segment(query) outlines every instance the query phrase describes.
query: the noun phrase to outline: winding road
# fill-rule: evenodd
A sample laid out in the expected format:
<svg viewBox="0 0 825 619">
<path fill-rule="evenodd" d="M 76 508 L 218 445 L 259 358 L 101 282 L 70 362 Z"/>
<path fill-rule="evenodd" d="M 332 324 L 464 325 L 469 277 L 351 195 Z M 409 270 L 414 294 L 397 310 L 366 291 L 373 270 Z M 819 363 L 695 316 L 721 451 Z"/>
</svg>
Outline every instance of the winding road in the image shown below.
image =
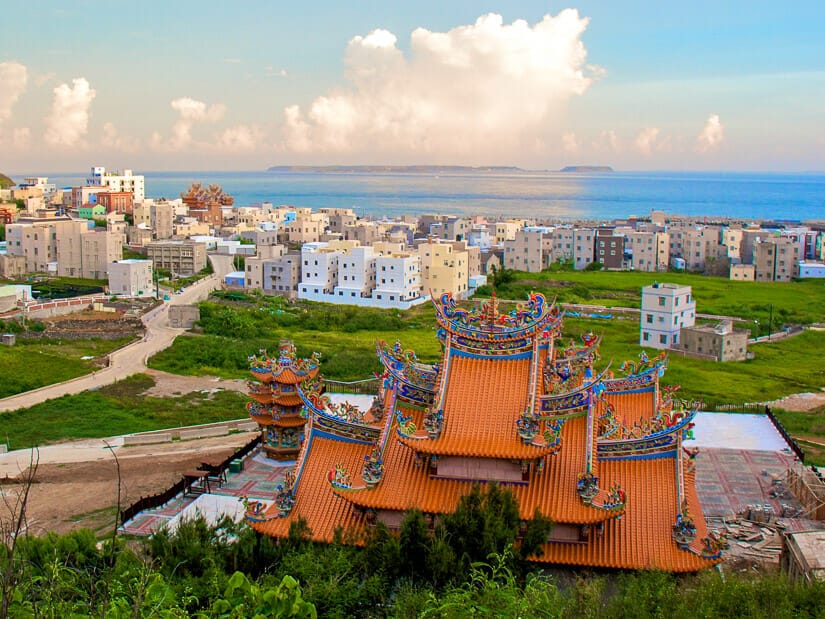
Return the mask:
<svg viewBox="0 0 825 619">
<path fill-rule="evenodd" d="M 169 327 L 169 306 L 174 305 L 189 305 L 206 299 L 212 291 L 219 288 L 224 275 L 232 271 L 232 255 L 209 255 L 213 270 L 213 274 L 191 285 L 179 294 L 173 295 L 170 300 L 143 315 L 141 319 L 146 329 L 144 338 L 110 353 L 108 367 L 86 375 L 5 398 L 0 399 L 0 413 L 30 407 L 46 400 L 77 393 L 111 384 L 132 375 L 146 370 L 146 363 L 149 357 L 169 347 L 177 336 L 183 333 L 185 329 Z"/>
</svg>

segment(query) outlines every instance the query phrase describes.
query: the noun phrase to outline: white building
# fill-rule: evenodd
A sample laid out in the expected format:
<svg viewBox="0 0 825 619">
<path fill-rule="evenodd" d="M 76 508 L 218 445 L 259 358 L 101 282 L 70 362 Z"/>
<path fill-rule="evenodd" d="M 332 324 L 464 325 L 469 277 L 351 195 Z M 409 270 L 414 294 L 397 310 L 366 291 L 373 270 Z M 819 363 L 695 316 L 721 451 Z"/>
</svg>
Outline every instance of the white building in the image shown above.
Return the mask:
<svg viewBox="0 0 825 619">
<path fill-rule="evenodd" d="M 799 266 L 799 278 L 825 278 L 825 263 L 820 262 L 800 260 L 798 264 Z"/>
<path fill-rule="evenodd" d="M 314 300 L 310 295 L 332 295 L 338 283 L 338 273 L 339 261 L 344 254 L 342 250 L 332 248 L 325 242 L 310 242 L 304 244 L 301 249 L 302 262 L 301 269 L 301 283 L 299 287 L 299 298 Z"/>
<path fill-rule="evenodd" d="M 336 296 L 348 298 L 369 297 L 376 284 L 376 258 L 373 246 L 354 247 L 345 255 L 341 256 L 338 267 L 338 284 L 333 291 Z"/>
<path fill-rule="evenodd" d="M 107 172 L 105 167 L 99 166 L 91 167 L 91 174 L 86 180 L 86 185 L 96 187 L 107 187 L 110 191 L 119 192 L 132 192 L 134 197 L 135 202 L 143 201 L 145 197 L 145 179 L 143 175 L 133 175 L 132 170 L 128 169 L 123 170 L 123 174 L 116 172 Z"/>
<path fill-rule="evenodd" d="M 655 283 L 652 285 L 643 287 L 641 298 L 640 329 L 640 346 L 662 349 L 674 347 L 679 343 L 680 330 L 684 327 L 692 327 L 695 323 L 696 302 L 692 297 L 690 286 L 681 286 L 669 283 Z"/>
<path fill-rule="evenodd" d="M 375 262 L 376 272 L 376 283 L 371 297 L 382 304 L 388 303 L 387 307 L 394 307 L 396 302 L 412 302 L 416 304 L 427 298 L 422 297 L 421 260 L 419 255 L 406 252 L 397 252 L 377 257 Z"/>
<path fill-rule="evenodd" d="M 153 282 L 152 261 L 148 260 L 127 259 L 112 263 L 108 267 L 109 289 L 110 294 L 131 297 L 147 297 L 154 296 L 155 291 Z"/>
</svg>

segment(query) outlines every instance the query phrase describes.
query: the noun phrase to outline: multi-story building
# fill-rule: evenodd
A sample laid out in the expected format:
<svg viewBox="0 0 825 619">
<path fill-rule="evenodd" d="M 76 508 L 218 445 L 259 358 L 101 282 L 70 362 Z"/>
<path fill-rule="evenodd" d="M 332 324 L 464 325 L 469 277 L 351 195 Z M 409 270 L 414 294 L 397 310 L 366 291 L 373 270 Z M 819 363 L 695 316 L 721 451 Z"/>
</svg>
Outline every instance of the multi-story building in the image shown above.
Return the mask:
<svg viewBox="0 0 825 619">
<path fill-rule="evenodd" d="M 126 259 L 109 265 L 109 293 L 130 297 L 148 297 L 154 295 L 152 264 L 151 260 Z"/>
<path fill-rule="evenodd" d="M 726 249 L 726 254 L 733 264 L 741 262 L 741 249 L 743 238 L 743 229 L 727 226 L 722 229 L 722 242 Z"/>
<path fill-rule="evenodd" d="M 84 186 L 80 187 L 73 187 L 71 191 L 71 206 L 75 209 L 79 209 L 85 205 L 90 204 L 94 205 L 97 204 L 97 195 L 108 191 L 105 187 L 95 186 Z"/>
<path fill-rule="evenodd" d="M 143 175 L 134 175 L 130 169 L 125 169 L 122 174 L 119 172 L 107 172 L 105 167 L 99 166 L 91 167 L 91 173 L 86 182 L 86 187 L 102 187 L 115 192 L 130 192 L 133 196 L 133 200 L 139 202 L 144 200 L 145 196 L 145 180 Z"/>
<path fill-rule="evenodd" d="M 301 249 L 302 264 L 301 269 L 301 282 L 299 288 L 299 298 L 310 298 L 306 295 L 332 295 L 338 283 L 338 272 L 339 262 L 344 253 L 343 249 L 336 247 L 332 247 L 327 243 L 304 243 Z"/>
<path fill-rule="evenodd" d="M 125 191 L 118 192 L 114 191 L 107 191 L 97 193 L 97 200 L 98 204 L 104 207 L 106 213 L 122 213 L 120 214 L 132 213 L 133 209 L 133 193 Z"/>
<path fill-rule="evenodd" d="M 472 227 L 471 219 L 448 216 L 439 221 L 430 225 L 429 235 L 442 240 L 449 241 L 462 241 L 467 239 L 467 236 Z"/>
<path fill-rule="evenodd" d="M 150 224 L 154 239 L 159 240 L 167 239 L 172 237 L 174 232 L 174 223 L 175 217 L 173 204 L 166 201 L 153 201 L 149 208 Z"/>
<path fill-rule="evenodd" d="M 517 232 L 524 227 L 524 221 L 500 221 L 495 223 L 494 242 L 495 245 L 503 246 L 506 240 L 514 240 Z"/>
<path fill-rule="evenodd" d="M 575 230 L 572 227 L 565 226 L 553 228 L 550 234 L 544 240 L 544 248 L 545 264 L 563 262 L 573 262 L 574 258 Z"/>
<path fill-rule="evenodd" d="M 319 213 L 298 213 L 293 221 L 287 224 L 286 230 L 288 242 L 292 244 L 318 243 L 328 224 L 326 215 Z"/>
<path fill-rule="evenodd" d="M 508 269 L 531 272 L 539 272 L 546 268 L 548 260 L 551 254 L 548 250 L 548 246 L 553 247 L 553 230 L 545 227 L 526 227 L 517 231 L 513 239 L 504 241 L 504 266 Z"/>
<path fill-rule="evenodd" d="M 147 256 L 153 263 L 153 269 L 156 271 L 161 269 L 169 272 L 174 276 L 191 276 L 196 274 L 206 267 L 207 253 L 205 244 L 186 240 L 162 240 L 146 244 Z"/>
<path fill-rule="evenodd" d="M 605 228 L 599 228 L 597 232 L 595 246 L 595 259 L 602 264 L 604 269 L 611 270 L 621 270 L 624 266 L 624 259 L 625 237 L 611 229 Z"/>
<path fill-rule="evenodd" d="M 377 223 L 370 221 L 358 221 L 351 224 L 345 224 L 343 228 L 343 240 L 356 241 L 361 245 L 366 246 L 371 245 L 378 241 L 382 238 L 382 234 Z"/>
<path fill-rule="evenodd" d="M 94 229 L 80 234 L 81 246 L 81 262 L 80 277 L 96 279 L 107 279 L 109 267 L 115 262 L 121 260 L 124 237 L 120 232 L 113 230 Z M 57 274 L 72 277 L 79 276 L 68 272 L 63 263 L 60 252 L 60 246 L 58 246 Z"/>
<path fill-rule="evenodd" d="M 691 287 L 668 283 L 655 283 L 642 289 L 640 321 L 640 346 L 662 349 L 674 347 L 679 343 L 680 330 L 684 327 L 692 327 L 695 323 L 695 316 L 696 304 L 691 293 Z"/>
<path fill-rule="evenodd" d="M 369 246 L 365 247 L 357 246 L 350 249 L 340 259 L 338 266 L 338 284 L 332 293 L 339 297 L 358 298 L 370 297 L 372 292 L 376 285 L 376 257 L 373 247 Z"/>
<path fill-rule="evenodd" d="M 417 248 L 421 261 L 421 277 L 423 290 L 437 298 L 447 291 L 459 298 L 467 295 L 469 289 L 468 276 L 468 255 L 466 251 L 456 250 L 452 243 L 443 243 L 430 240 L 420 243 Z"/>
<path fill-rule="evenodd" d="M 754 281 L 777 281 L 788 282 L 798 275 L 799 245 L 795 239 L 785 236 L 779 237 L 770 237 L 755 242 L 753 248 L 753 262 L 755 270 Z"/>
<path fill-rule="evenodd" d="M 356 223 L 357 217 L 352 209 L 348 208 L 338 208 L 326 207 L 319 209 L 319 213 L 326 215 L 328 222 L 328 228 L 331 233 L 343 234 L 345 227 Z"/>
<path fill-rule="evenodd" d="M 575 228 L 573 231 L 573 265 L 576 270 L 580 270 L 584 269 L 594 261 L 596 231 L 592 228 Z"/>
<path fill-rule="evenodd" d="M 727 248 L 721 241 L 722 237 L 721 228 L 717 226 L 704 226 L 685 225 L 673 227 L 669 230 L 671 237 L 670 249 L 672 258 L 677 257 L 684 259 L 686 269 L 692 271 L 704 271 L 708 265 L 709 261 L 715 261 L 727 255 Z"/>
<path fill-rule="evenodd" d="M 416 302 L 423 299 L 421 275 L 421 260 L 420 255 L 402 251 L 396 251 L 377 256 L 375 260 L 376 278 L 375 287 L 371 294 L 372 298 L 381 303 L 393 304 L 397 301 L 404 302 Z"/>
</svg>

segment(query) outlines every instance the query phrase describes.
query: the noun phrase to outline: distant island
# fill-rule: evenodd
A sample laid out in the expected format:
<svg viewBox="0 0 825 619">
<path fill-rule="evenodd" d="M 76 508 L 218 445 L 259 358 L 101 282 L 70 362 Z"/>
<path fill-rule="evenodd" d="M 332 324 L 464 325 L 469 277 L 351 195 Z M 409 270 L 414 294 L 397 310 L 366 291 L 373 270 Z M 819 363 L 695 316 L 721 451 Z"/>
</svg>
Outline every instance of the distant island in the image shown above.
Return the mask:
<svg viewBox="0 0 825 619">
<path fill-rule="evenodd" d="M 399 173 L 422 174 L 477 174 L 482 173 L 505 174 L 514 174 L 545 173 L 551 170 L 528 170 L 514 166 L 468 166 L 446 165 L 331 165 L 321 166 L 299 165 L 280 165 L 267 168 L 268 172 L 330 173 L 335 174 L 357 173 L 366 174 Z M 567 166 L 558 172 L 611 172 L 614 170 L 609 166 Z"/>
<path fill-rule="evenodd" d="M 582 165 L 578 166 L 567 166 L 561 169 L 560 172 L 567 173 L 596 173 L 613 172 L 614 170 L 609 166 L 601 166 Z"/>
</svg>

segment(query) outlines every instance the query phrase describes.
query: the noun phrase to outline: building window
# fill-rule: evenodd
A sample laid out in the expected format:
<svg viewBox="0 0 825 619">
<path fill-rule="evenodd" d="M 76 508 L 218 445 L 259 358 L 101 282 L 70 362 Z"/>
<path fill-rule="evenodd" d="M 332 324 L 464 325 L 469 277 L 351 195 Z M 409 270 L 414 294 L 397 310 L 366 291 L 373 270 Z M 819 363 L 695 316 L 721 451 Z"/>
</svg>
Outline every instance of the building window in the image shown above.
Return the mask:
<svg viewBox="0 0 825 619">
<path fill-rule="evenodd" d="M 662 344 L 667 344 L 667 335 L 665 334 L 660 334 L 659 337 L 659 343 Z"/>
<path fill-rule="evenodd" d="M 664 307 L 666 304 L 666 297 L 662 296 L 659 296 L 658 299 L 658 305 L 662 307 Z"/>
<path fill-rule="evenodd" d="M 647 314 L 646 317 L 646 322 L 649 324 L 653 324 L 654 320 L 654 316 L 651 314 Z"/>
<path fill-rule="evenodd" d="M 644 332 L 643 335 L 643 340 L 645 341 L 649 341 L 650 337 L 650 335 L 648 332 Z"/>
</svg>

